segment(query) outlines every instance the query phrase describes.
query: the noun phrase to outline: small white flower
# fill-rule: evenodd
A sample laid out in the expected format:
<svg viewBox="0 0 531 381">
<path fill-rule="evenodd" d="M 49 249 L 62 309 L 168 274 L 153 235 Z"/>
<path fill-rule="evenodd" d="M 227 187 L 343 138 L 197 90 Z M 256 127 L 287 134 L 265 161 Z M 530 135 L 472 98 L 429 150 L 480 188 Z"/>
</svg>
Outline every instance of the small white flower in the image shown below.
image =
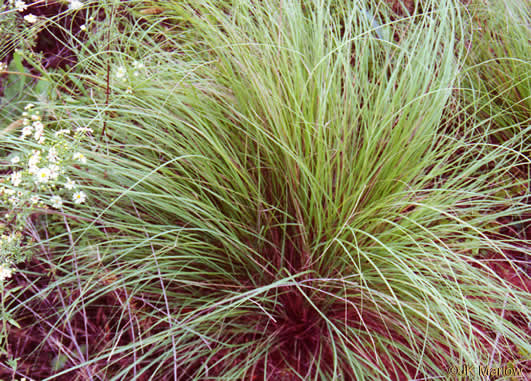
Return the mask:
<svg viewBox="0 0 531 381">
<path fill-rule="evenodd" d="M 7 65 L 3 62 L 0 61 L 0 73 L 4 71 L 6 71 L 7 67 Z"/>
<path fill-rule="evenodd" d="M 29 110 L 35 106 L 33 103 L 28 103 L 24 108 L 24 110 Z"/>
<path fill-rule="evenodd" d="M 40 136 L 38 140 L 39 145 L 40 144 L 43 144 L 45 142 L 45 138 L 44 136 Z"/>
<path fill-rule="evenodd" d="M 133 61 L 132 66 L 136 69 L 140 69 L 144 68 L 144 64 L 141 62 L 137 61 Z"/>
<path fill-rule="evenodd" d="M 80 30 L 82 31 L 86 31 L 86 29 L 87 29 L 85 24 L 83 24 L 80 26 Z"/>
<path fill-rule="evenodd" d="M 53 164 L 48 167 L 48 168 L 50 172 L 49 174 L 49 178 L 52 180 L 56 180 L 60 173 L 60 167 L 54 164 Z"/>
<path fill-rule="evenodd" d="M 0 282 L 2 282 L 6 279 L 11 277 L 12 275 L 12 269 L 6 264 L 0 264 Z"/>
<path fill-rule="evenodd" d="M 52 196 L 50 200 L 52 204 L 52 207 L 56 208 L 60 208 L 62 206 L 63 202 L 62 198 L 60 196 L 54 195 L 56 196 Z"/>
<path fill-rule="evenodd" d="M 29 159 L 28 161 L 28 165 L 30 166 L 34 166 L 38 164 L 41 159 L 41 155 L 40 151 L 36 150 L 32 150 L 32 154 Z"/>
<path fill-rule="evenodd" d="M 30 122 L 29 119 L 25 118 L 23 120 L 23 125 L 25 126 L 29 126 Z"/>
<path fill-rule="evenodd" d="M 14 5 L 17 9 L 17 11 L 22 12 L 26 10 L 27 8 L 27 6 L 25 2 L 21 0 L 16 0 L 14 4 Z"/>
<path fill-rule="evenodd" d="M 73 159 L 76 160 L 77 160 L 84 164 L 87 162 L 86 158 L 82 153 L 76 152 L 75 154 L 74 152 Z"/>
<path fill-rule="evenodd" d="M 70 130 L 66 129 L 63 129 L 59 130 L 55 132 L 55 136 L 58 137 L 64 134 L 68 135 L 70 134 Z"/>
<path fill-rule="evenodd" d="M 82 1 L 76 0 L 70 0 L 70 3 L 69 8 L 72 10 L 77 10 L 81 8 L 82 8 L 83 4 Z"/>
<path fill-rule="evenodd" d="M 40 183 L 44 183 L 48 182 L 50 178 L 51 172 L 49 168 L 41 168 L 40 170 L 39 168 L 36 175 L 37 179 L 36 181 Z"/>
<path fill-rule="evenodd" d="M 22 131 L 21 137 L 23 138 L 27 136 L 32 134 L 32 130 L 33 130 L 31 126 L 27 126 L 23 128 Z"/>
<path fill-rule="evenodd" d="M 65 180 L 67 180 L 65 184 L 65 188 L 69 190 L 73 189 L 76 185 L 74 181 L 73 181 L 68 178 Z"/>
<path fill-rule="evenodd" d="M 36 204 L 39 200 L 39 196 L 37 195 L 32 195 L 30 199 L 32 204 Z"/>
<path fill-rule="evenodd" d="M 93 131 L 93 129 L 89 127 L 78 127 L 77 129 L 76 127 L 76 132 L 85 133 L 92 133 Z"/>
<path fill-rule="evenodd" d="M 130 87 L 129 85 L 125 91 L 126 94 L 131 94 L 133 93 L 131 85 Z"/>
<path fill-rule="evenodd" d="M 41 117 L 36 113 L 36 114 L 31 115 L 31 120 L 36 121 L 40 121 Z"/>
<path fill-rule="evenodd" d="M 22 179 L 22 173 L 19 171 L 15 172 L 14 171 L 11 175 L 11 181 L 14 187 L 18 186 L 21 183 Z"/>
<path fill-rule="evenodd" d="M 12 195 L 14 195 L 16 193 L 14 189 L 8 188 L 4 188 L 4 193 L 9 196 Z"/>
<path fill-rule="evenodd" d="M 55 147 L 51 147 L 49 150 L 47 157 L 48 160 L 53 163 L 57 162 L 59 158 L 58 159 L 57 153 L 57 149 L 56 151 Z"/>
<path fill-rule="evenodd" d="M 20 162 L 20 157 L 17 155 L 11 158 L 11 162 L 14 166 L 15 165 Z"/>
<path fill-rule="evenodd" d="M 141 74 L 137 71 L 134 71 L 133 74 L 136 78 L 137 77 Z"/>
<path fill-rule="evenodd" d="M 33 122 L 32 125 L 35 129 L 37 131 L 41 131 L 41 133 L 44 129 L 44 126 L 40 120 L 37 120 Z M 33 115 L 32 118 L 33 120 Z"/>
<path fill-rule="evenodd" d="M 34 124 L 35 130 L 34 139 L 36 140 L 40 140 L 43 135 L 43 128 L 42 123 L 38 122 L 35 122 Z M 38 123 L 37 125 L 35 124 Z"/>
<path fill-rule="evenodd" d="M 74 203 L 79 204 L 83 203 L 86 199 L 86 195 L 83 191 L 79 191 L 79 192 L 74 193 L 73 198 Z"/>
<path fill-rule="evenodd" d="M 24 16 L 24 20 L 29 23 L 32 24 L 36 23 L 38 19 L 35 15 L 31 14 L 28 14 Z"/>
<path fill-rule="evenodd" d="M 119 79 L 121 79 L 126 75 L 126 71 L 125 67 L 121 66 L 117 69 L 115 76 Z"/>
</svg>

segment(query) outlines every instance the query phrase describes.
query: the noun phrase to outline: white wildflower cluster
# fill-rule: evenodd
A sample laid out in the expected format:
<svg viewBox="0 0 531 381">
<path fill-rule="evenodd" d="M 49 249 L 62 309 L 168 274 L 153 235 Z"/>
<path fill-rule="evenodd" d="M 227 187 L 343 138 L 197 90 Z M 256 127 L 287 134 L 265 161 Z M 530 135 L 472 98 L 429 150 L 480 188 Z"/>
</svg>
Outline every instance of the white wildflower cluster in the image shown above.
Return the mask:
<svg viewBox="0 0 531 381">
<path fill-rule="evenodd" d="M 19 12 L 22 12 L 26 10 L 28 6 L 27 5 L 24 1 L 20 0 L 9 0 L 9 4 L 13 7 Z"/>
<path fill-rule="evenodd" d="M 21 0 L 9 0 L 9 5 L 17 11 L 19 12 L 23 12 L 27 10 L 28 6 L 25 1 Z M 68 0 L 69 10 L 80 10 L 83 6 L 83 2 L 79 0 Z M 30 24 L 34 24 L 38 21 L 38 17 L 30 13 L 23 17 L 26 22 Z"/>
<path fill-rule="evenodd" d="M 20 248 L 23 236 L 20 232 L 24 230 L 27 215 L 35 212 L 36 208 L 45 209 L 60 209 L 66 205 L 82 204 L 87 201 L 87 196 L 75 181 L 69 177 L 69 168 L 82 165 L 87 163 L 87 157 L 76 149 L 82 139 L 93 132 L 90 127 L 65 128 L 52 131 L 44 125 L 40 112 L 30 103 L 24 109 L 22 123 L 22 128 L 18 136 L 20 143 L 28 149 L 10 153 L 4 161 L 8 163 L 7 169 L 0 177 L 0 235 L 0 280 L 9 278 L 14 264 L 24 260 Z"/>
<path fill-rule="evenodd" d="M 19 252 L 22 242 L 22 235 L 19 231 L 14 233 L 2 234 L 0 236 L 0 288 L 6 279 L 10 278 L 13 272 L 14 263 L 13 262 L 13 253 Z"/>
<path fill-rule="evenodd" d="M 38 146 L 25 153 L 19 152 L 13 154 L 9 157 L 10 173 L 1 180 L 4 185 L 0 187 L 0 204 L 4 203 L 8 210 L 14 210 L 31 206 L 59 208 L 63 205 L 63 198 L 76 204 L 80 204 L 86 201 L 86 195 L 67 174 L 68 166 L 87 164 L 87 158 L 83 153 L 75 151 L 75 143 L 93 131 L 88 127 L 80 127 L 73 129 L 61 129 L 52 134 L 46 131 L 39 111 L 34 110 L 34 105 L 30 103 L 25 108 L 23 115 L 23 126 L 19 138 L 27 142 L 33 147 Z"/>
<path fill-rule="evenodd" d="M 4 62 L 0 61 L 0 73 L 5 72 L 3 71 L 7 71 L 7 64 Z"/>
<path fill-rule="evenodd" d="M 126 81 L 131 82 L 132 79 L 140 77 L 143 73 L 145 66 L 141 61 L 133 60 L 129 66 L 118 66 L 115 70 L 114 74 L 117 79 L 121 81 Z M 125 91 L 128 95 L 132 93 L 133 88 L 130 84 Z"/>
<path fill-rule="evenodd" d="M 27 10 L 28 6 L 25 1 L 19 0 L 9 0 L 9 5 L 17 11 L 19 12 L 23 12 Z M 30 14 L 25 15 L 23 18 L 27 23 L 32 24 L 36 23 L 38 21 L 38 17 L 30 13 Z"/>
<path fill-rule="evenodd" d="M 2 282 L 6 279 L 11 277 L 12 273 L 12 270 L 9 264 L 0 264 L 0 282 Z"/>
</svg>

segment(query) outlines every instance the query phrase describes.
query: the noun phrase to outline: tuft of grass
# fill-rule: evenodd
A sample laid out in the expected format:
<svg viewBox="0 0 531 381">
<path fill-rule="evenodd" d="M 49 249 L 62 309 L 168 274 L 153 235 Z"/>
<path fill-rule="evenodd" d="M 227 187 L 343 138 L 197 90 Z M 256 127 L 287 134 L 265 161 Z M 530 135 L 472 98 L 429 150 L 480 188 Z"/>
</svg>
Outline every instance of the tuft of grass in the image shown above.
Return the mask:
<svg viewBox="0 0 531 381">
<path fill-rule="evenodd" d="M 501 219 L 520 217 L 506 228 L 529 223 L 528 184 L 522 168 L 529 167 L 529 128 L 520 123 L 511 135 L 498 140 L 499 127 L 485 128 L 478 115 L 494 102 L 491 89 L 483 97 L 468 98 L 459 93 L 467 47 L 458 36 L 466 31 L 467 18 L 456 1 L 424 1 L 411 15 L 398 18 L 384 2 L 280 1 L 195 1 L 163 3 L 156 11 L 133 1 L 131 11 L 112 2 L 101 8 L 108 22 L 96 28 L 76 53 L 80 62 L 72 70 L 47 74 L 56 87 L 45 105 L 50 120 L 94 129 L 94 134 L 80 151 L 90 160 L 84 168 L 70 168 L 88 195 L 89 208 L 80 211 L 66 204 L 62 210 L 28 221 L 27 233 L 35 239 L 39 269 L 49 269 L 46 277 L 27 268 L 19 275 L 27 284 L 13 295 L 8 309 L 33 332 L 35 349 L 29 359 L 51 352 L 53 368 L 42 370 L 41 378 L 52 379 L 74 374 L 80 379 L 287 380 L 396 380 L 441 378 L 455 364 L 523 367 L 531 348 L 521 322 L 530 321 L 527 276 L 514 257 L 529 255 L 529 241 L 500 232 Z M 497 255 L 513 276 L 512 283 L 492 267 L 488 255 Z M 37 366 L 25 360 L 23 372 L 38 371 Z M 522 119 L 518 111 L 505 107 L 504 112 Z"/>
<path fill-rule="evenodd" d="M 492 128 L 497 130 L 493 136 L 499 141 L 503 141 L 525 130 L 524 136 L 529 136 L 531 101 L 531 64 L 528 58 L 528 50 L 531 33 L 529 28 L 531 21 L 529 4 L 518 0 L 503 2 L 499 1 L 491 3 L 487 6 L 479 2 L 472 2 L 469 9 L 472 18 L 469 27 L 472 31 L 467 38 L 468 52 L 465 62 L 466 66 L 463 74 L 466 79 L 465 84 L 470 90 L 463 94 L 468 98 L 468 103 L 475 106 L 478 119 L 491 122 Z M 525 143 L 529 147 L 529 138 Z M 529 157 L 530 151 L 524 152 Z"/>
</svg>

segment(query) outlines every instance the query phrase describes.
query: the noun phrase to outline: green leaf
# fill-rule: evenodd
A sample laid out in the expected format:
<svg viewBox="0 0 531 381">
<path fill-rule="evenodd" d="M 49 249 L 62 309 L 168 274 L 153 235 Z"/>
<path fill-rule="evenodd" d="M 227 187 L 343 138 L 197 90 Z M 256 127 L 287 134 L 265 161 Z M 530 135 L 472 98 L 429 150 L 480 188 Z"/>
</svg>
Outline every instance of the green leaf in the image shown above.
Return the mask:
<svg viewBox="0 0 531 381">
<path fill-rule="evenodd" d="M 45 80 L 38 80 L 38 81 L 34 88 L 35 93 L 39 95 L 45 95 L 48 93 L 50 86 L 50 82 Z"/>
<path fill-rule="evenodd" d="M 19 324 L 13 319 L 9 317 L 8 316 L 7 321 L 8 323 L 20 329 L 21 328 Z"/>
<path fill-rule="evenodd" d="M 58 354 L 52 361 L 52 369 L 56 372 L 62 369 L 63 369 L 66 364 L 67 360 L 67 358 L 66 356 L 62 354 Z"/>
<path fill-rule="evenodd" d="M 28 73 L 28 70 L 24 66 L 22 62 L 22 58 L 21 54 L 15 51 L 13 58 L 8 67 L 8 71 L 16 73 L 18 74 L 9 74 L 8 76 L 7 83 L 5 89 L 5 97 L 8 99 L 14 99 L 19 98 L 22 94 L 24 90 L 26 83 L 28 79 L 25 75 L 17 73 Z"/>
</svg>

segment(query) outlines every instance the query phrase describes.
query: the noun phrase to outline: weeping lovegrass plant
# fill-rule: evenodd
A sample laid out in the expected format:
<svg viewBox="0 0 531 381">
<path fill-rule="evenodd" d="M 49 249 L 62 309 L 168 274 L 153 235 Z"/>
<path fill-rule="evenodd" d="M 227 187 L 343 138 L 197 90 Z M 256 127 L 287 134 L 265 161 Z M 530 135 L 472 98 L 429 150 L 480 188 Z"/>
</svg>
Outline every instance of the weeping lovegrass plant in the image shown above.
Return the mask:
<svg viewBox="0 0 531 381">
<path fill-rule="evenodd" d="M 148 27 L 119 19 L 95 31 L 79 54 L 79 66 L 55 81 L 73 83 L 70 102 L 50 101 L 46 106 L 51 120 L 94 129 L 81 151 L 88 159 L 84 167 L 71 167 L 72 178 L 83 184 L 90 207 L 79 209 L 65 203 L 59 213 L 48 213 L 43 225 L 29 224 L 40 251 L 40 260 L 54 271 L 48 283 L 11 311 L 22 318 L 39 306 L 51 317 L 32 315 L 46 332 L 36 351 L 53 347 L 63 356 L 55 358 L 55 377 L 73 373 L 84 379 L 297 380 L 428 379 L 445 376 L 451 365 L 520 367 L 530 350 L 526 334 L 517 322 L 529 318 L 528 295 L 495 272 L 484 259 L 486 252 L 502 256 L 521 282 L 526 276 L 507 252 L 526 254 L 526 244 L 499 233 L 501 217 L 526 215 L 526 179 L 514 174 L 529 163 L 524 128 L 502 142 L 493 142 L 485 122 L 479 122 L 480 99 L 469 105 L 459 94 L 465 47 L 455 36 L 464 32 L 465 18 L 454 1 L 426 2 L 408 17 L 393 18 L 385 3 L 309 1 L 219 2 L 204 1 L 165 2 L 161 19 Z M 183 30 L 175 34 L 164 25 L 173 25 Z"/>
</svg>

